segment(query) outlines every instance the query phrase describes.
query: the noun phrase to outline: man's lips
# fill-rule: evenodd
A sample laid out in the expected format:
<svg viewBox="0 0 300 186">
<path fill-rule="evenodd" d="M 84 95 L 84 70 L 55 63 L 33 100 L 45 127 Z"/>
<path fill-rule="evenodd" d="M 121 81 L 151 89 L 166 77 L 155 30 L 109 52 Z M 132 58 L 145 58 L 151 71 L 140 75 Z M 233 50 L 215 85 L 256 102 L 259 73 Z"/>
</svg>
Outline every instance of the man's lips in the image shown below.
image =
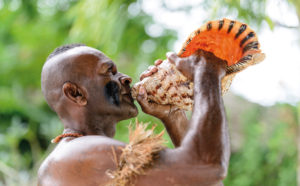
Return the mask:
<svg viewBox="0 0 300 186">
<path fill-rule="evenodd" d="M 122 97 L 125 102 L 133 103 L 134 101 L 130 93 L 125 93 L 127 94 L 123 94 Z"/>
</svg>

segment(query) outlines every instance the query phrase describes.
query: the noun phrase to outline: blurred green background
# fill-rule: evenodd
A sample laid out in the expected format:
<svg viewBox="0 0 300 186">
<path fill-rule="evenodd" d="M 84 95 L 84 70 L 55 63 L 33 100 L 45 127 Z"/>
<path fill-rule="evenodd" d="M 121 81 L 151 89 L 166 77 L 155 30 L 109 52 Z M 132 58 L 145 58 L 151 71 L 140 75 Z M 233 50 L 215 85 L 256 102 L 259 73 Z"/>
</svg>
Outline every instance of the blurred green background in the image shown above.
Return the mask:
<svg viewBox="0 0 300 186">
<path fill-rule="evenodd" d="M 145 27 L 154 23 L 152 16 L 144 12 L 140 5 L 143 1 L 126 0 L 84 0 L 80 1 L 72 0 L 0 0 L 0 164 L 0 185 L 36 185 L 37 170 L 41 162 L 55 146 L 50 144 L 50 140 L 62 132 L 62 126 L 55 113 L 51 111 L 45 102 L 40 89 L 40 79 L 41 69 L 46 58 L 56 47 L 69 43 L 84 43 L 102 51 L 115 61 L 119 71 L 130 75 L 136 83 L 140 73 L 144 70 L 158 58 L 164 59 L 166 52 L 172 50 L 177 37 L 177 31 L 162 26 L 163 30 L 159 36 L 154 36 L 148 33 Z M 251 186 L 255 185 L 274 186 L 290 186 L 297 185 L 298 150 L 300 108 L 296 102 L 292 105 L 286 104 L 277 104 L 267 107 L 248 101 L 229 92 L 224 99 L 229 122 L 232 147 L 232 152 L 228 176 L 225 181 L 226 186 Z M 239 0 L 227 0 L 213 1 L 203 0 L 197 5 L 213 10 L 206 16 L 208 20 L 223 17 L 229 12 L 238 12 L 235 17 L 259 29 L 263 22 L 269 25 L 268 29 L 273 29 L 277 25 L 265 12 L 268 0 L 244 0 L 243 4 L 248 4 L 246 9 Z M 127 141 L 127 125 L 131 120 L 127 120 L 118 125 L 116 138 L 123 141 Z M 140 121 L 158 123 L 157 131 L 164 130 L 159 120 L 144 114 L 141 111 L 138 117 Z M 299 20 L 300 16 L 300 0 L 283 0 L 296 9 Z M 184 6 L 179 11 L 189 11 L 194 7 Z M 220 7 L 226 7 L 227 12 L 219 12 Z"/>
</svg>

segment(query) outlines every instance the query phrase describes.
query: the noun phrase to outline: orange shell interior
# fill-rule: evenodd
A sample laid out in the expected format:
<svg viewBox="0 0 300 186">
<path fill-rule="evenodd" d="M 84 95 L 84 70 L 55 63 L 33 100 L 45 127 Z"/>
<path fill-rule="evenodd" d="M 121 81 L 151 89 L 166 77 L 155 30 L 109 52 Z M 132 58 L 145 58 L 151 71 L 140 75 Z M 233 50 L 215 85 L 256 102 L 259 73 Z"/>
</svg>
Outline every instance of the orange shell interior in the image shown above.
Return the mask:
<svg viewBox="0 0 300 186">
<path fill-rule="evenodd" d="M 214 53 L 214 55 L 222 59 L 227 61 L 228 66 L 235 64 L 243 57 L 247 55 L 260 52 L 260 49 L 253 49 L 246 51 L 248 52 L 243 53 L 243 47 L 249 43 L 257 40 L 256 34 L 241 45 L 241 41 L 251 32 L 254 32 L 248 25 L 245 31 L 236 38 L 235 37 L 238 32 L 240 27 L 242 23 L 235 21 L 234 25 L 229 33 L 228 32 L 229 25 L 231 20 L 227 19 L 223 19 L 224 22 L 222 27 L 219 31 L 219 20 L 215 21 L 211 21 L 207 23 L 192 33 L 185 43 L 179 54 L 180 57 L 187 57 L 191 55 L 195 52 L 200 49 Z M 208 24 L 212 27 L 208 30 Z"/>
</svg>

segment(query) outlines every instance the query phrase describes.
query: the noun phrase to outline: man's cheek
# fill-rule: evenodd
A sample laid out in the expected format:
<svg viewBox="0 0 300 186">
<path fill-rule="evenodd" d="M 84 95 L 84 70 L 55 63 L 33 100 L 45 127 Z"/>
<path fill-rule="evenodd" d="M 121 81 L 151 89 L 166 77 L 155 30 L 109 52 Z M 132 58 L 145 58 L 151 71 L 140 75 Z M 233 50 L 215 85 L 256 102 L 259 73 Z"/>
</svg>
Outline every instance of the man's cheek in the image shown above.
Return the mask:
<svg viewBox="0 0 300 186">
<path fill-rule="evenodd" d="M 120 104 L 119 93 L 119 87 L 117 83 L 112 81 L 108 82 L 105 86 L 104 90 L 105 92 L 105 96 L 109 103 L 113 104 L 117 106 L 121 105 Z"/>
</svg>

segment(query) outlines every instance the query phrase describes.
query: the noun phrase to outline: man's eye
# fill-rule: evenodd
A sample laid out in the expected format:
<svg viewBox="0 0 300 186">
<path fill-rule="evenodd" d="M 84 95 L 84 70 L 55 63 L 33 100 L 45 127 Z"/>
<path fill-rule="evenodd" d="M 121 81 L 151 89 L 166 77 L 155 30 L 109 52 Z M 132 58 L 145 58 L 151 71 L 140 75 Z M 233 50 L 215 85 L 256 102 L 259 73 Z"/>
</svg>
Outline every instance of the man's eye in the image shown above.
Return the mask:
<svg viewBox="0 0 300 186">
<path fill-rule="evenodd" d="M 111 74 L 115 75 L 117 71 L 116 68 L 116 67 L 117 66 L 113 65 L 111 66 L 107 69 L 107 73 L 113 73 Z"/>
<path fill-rule="evenodd" d="M 109 67 L 107 71 L 108 73 L 112 73 L 113 71 L 113 67 L 111 67 L 113 66 Z"/>
</svg>

